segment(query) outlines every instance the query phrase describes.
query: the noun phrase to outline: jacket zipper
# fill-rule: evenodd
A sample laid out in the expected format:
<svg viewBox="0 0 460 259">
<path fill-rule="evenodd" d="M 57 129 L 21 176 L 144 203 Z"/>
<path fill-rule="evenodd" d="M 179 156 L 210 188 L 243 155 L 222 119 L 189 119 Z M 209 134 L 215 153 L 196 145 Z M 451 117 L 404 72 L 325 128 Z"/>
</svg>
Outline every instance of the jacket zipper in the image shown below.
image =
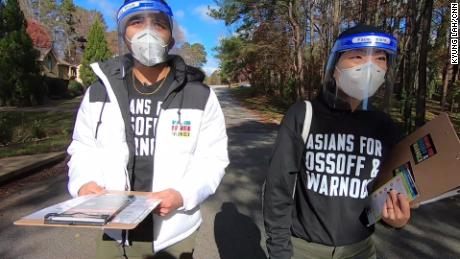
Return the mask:
<svg viewBox="0 0 460 259">
<path fill-rule="evenodd" d="M 153 149 L 152 164 L 153 162 L 152 171 L 152 184 L 151 182 L 152 188 L 152 192 L 153 190 L 153 183 L 155 175 L 154 173 L 155 171 L 155 158 L 156 150 L 157 138 L 158 126 L 160 119 L 160 117 L 162 112 L 161 103 L 160 105 L 159 103 L 160 107 L 156 123 L 155 124 L 154 138 L 154 142 L 153 145 L 154 145 Z"/>
</svg>

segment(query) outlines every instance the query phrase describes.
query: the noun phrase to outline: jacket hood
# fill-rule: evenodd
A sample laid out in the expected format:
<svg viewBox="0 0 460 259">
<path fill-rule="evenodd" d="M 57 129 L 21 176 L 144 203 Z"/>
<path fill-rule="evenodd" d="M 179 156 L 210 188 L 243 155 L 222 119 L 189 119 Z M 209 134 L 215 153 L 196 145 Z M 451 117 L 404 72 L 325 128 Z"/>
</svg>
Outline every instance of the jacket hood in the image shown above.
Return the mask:
<svg viewBox="0 0 460 259">
<path fill-rule="evenodd" d="M 187 81 L 188 82 L 201 82 L 205 79 L 205 75 L 204 74 L 200 69 L 190 66 L 186 65 L 186 64 L 182 57 L 175 55 L 170 55 L 167 62 L 175 70 L 175 77 L 182 80 L 183 79 Z"/>
<path fill-rule="evenodd" d="M 171 85 L 170 90 L 172 92 L 181 88 L 188 82 L 203 82 L 205 75 L 200 69 L 186 65 L 186 64 L 182 57 L 175 55 L 169 55 L 167 62 L 174 71 L 174 83 Z M 126 55 L 116 57 L 99 64 L 103 72 L 110 77 L 114 76 L 120 79 L 124 79 L 125 76 L 130 73 L 134 65 L 134 60 L 130 53 Z"/>
<path fill-rule="evenodd" d="M 185 61 L 179 55 L 169 55 L 167 62 L 171 68 L 171 72 L 173 73 L 173 78 L 162 105 L 165 109 L 175 96 L 189 83 L 197 82 L 201 84 L 206 76 L 204 74 L 200 69 L 186 65 Z M 134 59 L 131 54 L 126 54 L 126 55 L 114 57 L 104 62 L 98 64 L 101 71 L 108 79 L 117 98 L 121 100 L 128 100 L 125 77 L 130 73 L 134 66 Z"/>
</svg>

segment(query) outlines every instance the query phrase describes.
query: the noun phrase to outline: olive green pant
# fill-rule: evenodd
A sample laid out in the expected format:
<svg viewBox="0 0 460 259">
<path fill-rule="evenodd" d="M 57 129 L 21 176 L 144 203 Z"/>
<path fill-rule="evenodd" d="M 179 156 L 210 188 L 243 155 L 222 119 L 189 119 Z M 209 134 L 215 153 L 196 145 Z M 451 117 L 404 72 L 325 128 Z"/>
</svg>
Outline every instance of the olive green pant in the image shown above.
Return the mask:
<svg viewBox="0 0 460 259">
<path fill-rule="evenodd" d="M 183 240 L 157 253 L 153 254 L 152 249 L 152 242 L 134 242 L 129 246 L 124 246 L 113 240 L 104 240 L 101 238 L 98 239 L 97 244 L 96 259 L 113 259 L 117 258 L 128 259 L 193 259 L 193 253 L 197 231 L 195 233 Z"/>
<path fill-rule="evenodd" d="M 294 256 L 292 257 L 295 259 L 360 259 L 376 259 L 376 249 L 371 237 L 357 243 L 349 245 L 336 247 L 323 245 L 316 243 L 308 242 L 302 239 L 292 237 L 291 239 L 293 247 Z"/>
</svg>

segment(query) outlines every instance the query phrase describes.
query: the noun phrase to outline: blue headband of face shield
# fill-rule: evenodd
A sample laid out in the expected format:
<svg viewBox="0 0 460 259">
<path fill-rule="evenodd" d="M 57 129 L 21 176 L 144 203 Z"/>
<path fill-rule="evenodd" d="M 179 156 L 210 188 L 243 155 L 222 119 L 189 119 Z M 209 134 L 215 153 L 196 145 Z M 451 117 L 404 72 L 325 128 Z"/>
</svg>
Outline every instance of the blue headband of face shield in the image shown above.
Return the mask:
<svg viewBox="0 0 460 259">
<path fill-rule="evenodd" d="M 382 33 L 361 33 L 347 36 L 337 39 L 331 52 L 340 52 L 354 49 L 369 48 L 376 48 L 384 50 L 392 54 L 396 54 L 398 45 L 398 42 L 396 38 L 388 34 Z"/>
<path fill-rule="evenodd" d="M 135 1 L 130 1 L 121 6 L 118 12 L 117 19 L 118 23 L 131 14 L 138 12 L 145 11 L 161 12 L 164 13 L 170 17 L 174 16 L 173 15 L 171 8 L 166 4 L 161 1 L 155 0 L 137 0 L 139 1 L 133 0 Z"/>
</svg>

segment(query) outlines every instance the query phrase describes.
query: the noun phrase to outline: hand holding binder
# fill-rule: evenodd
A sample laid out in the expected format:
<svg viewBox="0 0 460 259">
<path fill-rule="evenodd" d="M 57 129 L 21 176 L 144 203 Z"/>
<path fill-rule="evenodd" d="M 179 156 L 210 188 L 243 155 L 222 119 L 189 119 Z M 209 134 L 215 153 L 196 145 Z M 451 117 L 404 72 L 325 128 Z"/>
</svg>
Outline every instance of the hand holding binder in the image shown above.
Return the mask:
<svg viewBox="0 0 460 259">
<path fill-rule="evenodd" d="M 447 113 L 441 113 L 440 115 L 406 137 L 394 147 L 392 152 L 386 161 L 374 186 L 378 188 L 386 183 L 401 171 L 407 170 L 411 171 L 411 176 L 418 192 L 411 194 L 417 196 L 411 203 L 412 208 L 413 207 L 453 195 L 459 194 L 460 186 L 460 141 L 452 124 Z"/>
<path fill-rule="evenodd" d="M 409 200 L 405 194 L 401 194 L 394 190 L 391 190 L 388 194 L 388 196 L 382 210 L 382 220 L 389 225 L 396 228 L 401 228 L 406 225 L 410 218 L 410 209 Z"/>
<path fill-rule="evenodd" d="M 396 177 L 394 177 L 372 193 L 370 197 L 370 206 L 367 211 L 368 226 L 372 225 L 383 217 L 385 222 L 394 227 L 399 228 L 406 224 L 410 216 L 410 209 L 409 202 L 415 200 L 418 194 L 418 191 L 413 179 L 411 170 L 406 166 L 401 166 L 395 170 Z"/>
<path fill-rule="evenodd" d="M 183 198 L 179 192 L 173 189 L 167 189 L 159 192 L 153 193 L 152 194 L 148 196 L 152 199 L 162 200 L 161 201 L 161 202 L 157 208 L 155 209 L 155 213 L 159 215 L 160 216 L 166 216 L 170 213 L 183 206 Z"/>
<path fill-rule="evenodd" d="M 81 196 L 95 194 L 103 194 L 105 191 L 105 189 L 97 184 L 96 182 L 88 182 L 82 186 L 78 192 L 78 195 Z"/>
</svg>

